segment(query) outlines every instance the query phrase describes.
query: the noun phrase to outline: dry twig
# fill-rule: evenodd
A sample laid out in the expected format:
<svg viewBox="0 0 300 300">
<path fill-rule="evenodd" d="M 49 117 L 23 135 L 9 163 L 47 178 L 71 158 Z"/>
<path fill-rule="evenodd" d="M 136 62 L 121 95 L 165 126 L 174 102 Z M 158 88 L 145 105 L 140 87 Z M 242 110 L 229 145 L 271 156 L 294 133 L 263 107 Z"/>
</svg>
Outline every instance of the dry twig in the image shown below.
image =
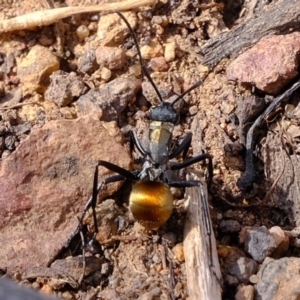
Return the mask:
<svg viewBox="0 0 300 300">
<path fill-rule="evenodd" d="M 25 102 L 14 104 L 16 105 L 6 106 L 0 107 L 0 112 L 1 110 L 5 111 L 3 110 L 8 110 L 17 108 L 21 107 L 25 105 L 37 105 L 42 106 L 42 104 L 36 101 L 33 101 L 29 102 Z"/>
<path fill-rule="evenodd" d="M 158 0 L 125 0 L 125 1 L 113 3 L 105 3 L 100 5 L 83 7 L 75 6 L 64 7 L 40 11 L 37 11 L 16 17 L 14 18 L 1 21 L 0 26 L 0 33 L 16 31 L 17 30 L 23 30 L 33 28 L 39 26 L 44 26 L 52 24 L 64 18 L 66 18 L 76 14 L 89 13 L 94 13 L 104 11 L 119 10 L 121 11 L 135 9 L 145 6 L 155 6 Z"/>
<path fill-rule="evenodd" d="M 205 221 L 203 200 L 207 202 L 207 193 L 206 186 L 203 184 L 203 193 L 200 192 L 200 187 L 195 187 L 186 189 L 186 193 L 189 199 L 189 203 L 187 211 L 187 218 L 185 226 L 184 239 L 184 248 L 186 268 L 188 293 L 190 299 L 212 299 L 217 300 L 221 299 L 221 295 L 222 289 L 220 284 L 221 282 L 221 274 L 216 247 L 215 237 L 212 230 L 208 235 L 206 222 L 211 222 L 211 219 Z M 189 179 L 198 180 L 201 178 L 193 174 L 189 174 Z M 206 196 L 206 199 L 201 198 Z"/>
</svg>

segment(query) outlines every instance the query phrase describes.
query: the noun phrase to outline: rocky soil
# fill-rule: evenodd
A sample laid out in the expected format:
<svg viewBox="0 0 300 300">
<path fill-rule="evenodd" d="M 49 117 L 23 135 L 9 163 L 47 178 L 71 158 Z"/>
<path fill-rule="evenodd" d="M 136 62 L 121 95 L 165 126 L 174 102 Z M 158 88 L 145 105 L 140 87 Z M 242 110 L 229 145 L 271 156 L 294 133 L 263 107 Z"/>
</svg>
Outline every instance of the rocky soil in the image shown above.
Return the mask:
<svg viewBox="0 0 300 300">
<path fill-rule="evenodd" d="M 150 107 L 158 104 L 156 94 L 142 72 L 133 38 L 123 21 L 114 12 L 77 14 L 49 25 L 8 32 L 0 32 L 0 239 L 0 274 L 46 293 L 65 299 L 189 299 L 185 262 L 186 254 L 183 247 L 186 210 L 184 189 L 171 188 L 174 198 L 174 211 L 168 222 L 156 232 L 148 232 L 134 220 L 128 209 L 129 182 L 108 184 L 100 193 L 97 214 L 99 229 L 97 238 L 103 249 L 98 254 L 86 253 L 86 269 L 83 277 L 82 242 L 76 229 L 85 206 L 91 195 L 95 165 L 98 160 L 109 161 L 128 170 L 135 170 L 139 167 L 137 155 L 130 153 L 129 132 L 134 129 L 143 145 L 147 145 L 147 133 Z M 173 133 L 174 145 L 179 143 L 187 133 L 194 133 L 188 156 L 209 152 L 213 158 L 214 174 L 208 200 L 222 274 L 220 281 L 224 299 L 298 299 L 300 293 L 298 281 L 299 257 L 299 158 L 300 116 L 299 91 L 295 93 L 273 111 L 255 134 L 254 152 L 255 181 L 245 190 L 238 183 L 248 165 L 245 147 L 250 126 L 271 102 L 299 79 L 299 58 L 300 48 L 298 31 L 263 37 L 259 42 L 255 40 L 252 46 L 221 60 L 214 68 L 203 64 L 203 50 L 208 43 L 230 33 L 286 0 L 270 1 L 200 1 L 159 1 L 155 6 L 125 11 L 124 15 L 136 33 L 144 62 L 164 99 L 173 99 L 199 80 L 203 79 L 203 84 L 184 97 L 178 106 L 180 120 Z M 75 5 L 81 6 L 94 5 L 101 1 L 35 1 L 4 1 L 0 10 L 0 21 L 35 11 Z M 83 234 L 87 240 L 94 232 L 91 213 L 84 220 Z M 113 173 L 101 167 L 99 178 L 108 178 Z M 196 168 L 205 171 L 205 165 L 200 164 Z"/>
</svg>

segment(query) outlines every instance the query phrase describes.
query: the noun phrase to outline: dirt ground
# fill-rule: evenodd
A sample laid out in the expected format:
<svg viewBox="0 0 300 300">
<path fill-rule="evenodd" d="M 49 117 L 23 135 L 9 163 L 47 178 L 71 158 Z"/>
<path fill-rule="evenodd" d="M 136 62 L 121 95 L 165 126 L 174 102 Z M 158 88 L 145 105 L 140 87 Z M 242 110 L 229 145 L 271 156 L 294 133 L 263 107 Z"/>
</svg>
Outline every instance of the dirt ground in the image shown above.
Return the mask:
<svg viewBox="0 0 300 300">
<path fill-rule="evenodd" d="M 220 231 L 220 223 L 227 217 L 237 220 L 242 227 L 258 225 L 289 227 L 289 221 L 285 211 L 260 202 L 265 197 L 268 184 L 264 180 L 256 181 L 254 195 L 241 193 L 236 184 L 245 167 L 237 116 L 237 99 L 250 92 L 226 80 L 225 71 L 229 59 L 223 59 L 213 71 L 201 64 L 203 58 L 199 53 L 202 46 L 211 38 L 245 19 L 245 15 L 239 19 L 239 14 L 244 1 L 201 1 L 185 0 L 181 1 L 160 2 L 154 9 L 142 10 L 136 14 L 138 19 L 135 31 L 141 48 L 152 40 L 161 45 L 176 43 L 176 57 L 168 61 L 166 70 L 158 61 L 158 68 L 153 57 L 163 57 L 167 53 L 153 54 L 156 50 L 154 45 L 149 51 L 149 59 L 145 60 L 147 67 L 151 69 L 152 77 L 156 85 L 167 90 L 171 87 L 177 95 L 200 79 L 205 79 L 202 85 L 185 97 L 180 112 L 180 123 L 174 129 L 174 140 L 177 144 L 187 132 L 193 132 L 192 147 L 188 155 L 195 155 L 203 152 L 210 153 L 213 158 L 214 176 L 209 198 L 212 222 L 219 249 L 231 246 L 239 247 L 238 235 Z M 90 255 L 87 259 L 87 269 L 91 268 L 80 287 L 71 279 L 60 275 L 75 262 L 64 257 L 81 255 L 79 235 L 75 237 L 67 250 L 63 250 L 59 255 L 63 271 L 56 271 L 60 276 L 45 275 L 45 271 L 31 272 L 25 276 L 15 275 L 16 279 L 26 284 L 66 299 L 188 299 L 186 275 L 182 242 L 185 219 L 184 190 L 171 189 L 176 198 L 174 211 L 167 224 L 154 233 L 145 232 L 133 219 L 128 210 L 127 200 L 131 187 L 125 184 L 99 206 L 100 235 L 99 240 L 103 247 L 103 253 L 97 255 L 97 263 Z M 60 62 L 60 70 L 77 73 L 87 88 L 103 87 L 110 81 L 119 77 L 133 76 L 135 67 L 138 71 L 136 77 L 141 79 L 133 49 L 134 45 L 130 35 L 118 47 L 132 54 L 120 69 L 112 70 L 108 79 L 97 71 L 84 73 L 78 69 L 80 55 L 91 46 L 97 31 L 98 14 L 92 13 L 66 18 L 55 24 L 30 30 L 12 32 L 0 35 L 0 54 L 9 71 L 3 73 L 0 82 L 0 97 L 11 92 L 17 98 L 16 90 L 20 83 L 17 72 L 18 64 L 34 45 L 43 45 L 57 56 Z M 7 127 L 7 120 L 13 120 L 13 126 L 30 123 L 30 129 L 21 134 L 11 135 L 11 147 L 1 145 L 2 160 L 9 156 L 30 132 L 41 127 L 50 120 L 79 118 L 76 100 L 64 107 L 45 103 L 45 91 L 32 92 L 28 90 L 21 100 L 4 109 L 0 107 L 0 126 Z M 135 128 L 140 138 L 147 125 L 147 112 L 152 104 L 141 98 L 129 105 L 113 119 L 123 135 L 124 147 L 128 149 L 129 138 L 128 131 Z M 20 1 L 15 0 L 0 7 L 0 19 L 6 19 L 29 12 L 47 8 L 63 6 L 96 4 L 97 0 L 86 3 L 78 0 L 60 1 L 40 1 L 39 5 L 32 0 Z M 233 299 L 236 290 L 226 279 L 228 267 L 220 261 L 224 282 L 224 299 Z M 34 117 L 37 108 L 33 105 L 21 105 L 25 102 L 40 102 L 45 116 L 42 120 Z M 76 259 L 77 268 L 71 272 L 73 277 L 79 279 L 81 260 Z M 81 37 L 86 27 L 89 31 L 88 37 Z M 262 163 L 258 162 L 258 170 L 263 175 Z M 91 224 L 91 217 L 85 221 Z"/>
</svg>

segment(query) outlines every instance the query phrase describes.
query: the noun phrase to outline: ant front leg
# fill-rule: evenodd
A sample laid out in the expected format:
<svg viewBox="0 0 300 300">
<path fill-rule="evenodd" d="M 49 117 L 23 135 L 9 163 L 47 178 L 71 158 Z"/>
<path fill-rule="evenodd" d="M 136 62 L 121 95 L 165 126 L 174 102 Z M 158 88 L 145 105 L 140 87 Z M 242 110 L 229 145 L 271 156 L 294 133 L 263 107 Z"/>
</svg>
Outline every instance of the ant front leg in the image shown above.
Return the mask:
<svg viewBox="0 0 300 300">
<path fill-rule="evenodd" d="M 142 156 L 145 157 L 150 154 L 143 148 L 138 139 L 137 135 L 135 131 L 131 130 L 130 133 L 130 151 L 131 153 L 134 149 L 134 147 L 136 147 Z"/>
</svg>

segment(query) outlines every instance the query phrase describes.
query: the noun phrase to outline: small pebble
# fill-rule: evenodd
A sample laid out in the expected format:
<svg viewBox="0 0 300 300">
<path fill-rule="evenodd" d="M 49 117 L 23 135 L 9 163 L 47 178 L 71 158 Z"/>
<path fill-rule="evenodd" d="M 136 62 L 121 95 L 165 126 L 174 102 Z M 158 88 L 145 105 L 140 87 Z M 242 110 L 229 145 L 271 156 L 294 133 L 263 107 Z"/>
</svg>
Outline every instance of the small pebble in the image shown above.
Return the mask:
<svg viewBox="0 0 300 300">
<path fill-rule="evenodd" d="M 184 254 L 183 245 L 184 244 L 180 243 L 176 245 L 172 248 L 172 252 L 173 252 L 175 257 L 179 262 L 183 262 L 185 259 Z"/>
<path fill-rule="evenodd" d="M 76 33 L 79 39 L 82 40 L 89 36 L 90 31 L 89 31 L 88 27 L 84 25 L 80 25 L 76 30 Z"/>
<path fill-rule="evenodd" d="M 152 257 L 152 261 L 156 264 L 157 264 L 161 263 L 161 259 L 160 255 L 158 255 L 157 253 L 153 255 L 155 256 Z"/>
<path fill-rule="evenodd" d="M 142 73 L 141 65 L 139 64 L 135 64 L 129 67 L 129 73 L 130 75 L 135 77 L 139 77 Z"/>
<path fill-rule="evenodd" d="M 300 227 L 296 227 L 291 231 L 291 235 L 294 237 L 300 237 Z"/>
<path fill-rule="evenodd" d="M 161 272 L 162 268 L 162 264 L 159 264 L 155 266 L 156 273 L 157 272 Z"/>
<path fill-rule="evenodd" d="M 184 288 L 181 282 L 177 282 L 177 284 L 175 286 L 174 291 L 174 295 L 176 299 L 180 299 L 182 297 L 180 297 L 182 293 L 185 288 L 185 286 Z"/>
<path fill-rule="evenodd" d="M 112 75 L 111 69 L 110 71 L 108 68 L 104 67 L 101 69 L 101 77 L 105 82 L 109 81 Z"/>
<path fill-rule="evenodd" d="M 47 284 L 46 284 L 41 288 L 41 292 L 45 293 L 46 294 L 52 294 L 53 293 L 53 289 Z"/>
<path fill-rule="evenodd" d="M 40 284 L 37 282 L 33 282 L 32 285 L 33 288 L 36 289 L 40 289 Z"/>
<path fill-rule="evenodd" d="M 91 74 L 96 71 L 99 67 L 96 60 L 95 50 L 91 49 L 89 49 L 85 51 L 82 56 L 79 57 L 78 64 L 78 69 L 82 72 L 86 73 Z"/>
<path fill-rule="evenodd" d="M 272 235 L 274 238 L 277 245 L 278 245 L 285 239 L 285 235 L 283 230 L 278 226 L 273 226 L 273 227 L 269 229 L 269 231 Z"/>
<path fill-rule="evenodd" d="M 150 60 L 149 65 L 149 69 L 150 67 L 153 71 L 160 72 L 164 72 L 168 70 L 169 68 L 169 67 L 164 57 L 160 56 L 162 57 L 155 57 Z"/>
<path fill-rule="evenodd" d="M 17 142 L 16 136 L 12 135 L 7 135 L 9 136 L 5 137 L 4 142 L 7 149 L 12 151 L 13 150 L 15 149 L 16 145 L 15 146 L 16 140 Z"/>
<path fill-rule="evenodd" d="M 39 93 L 44 93 L 48 86 L 49 82 L 49 78 L 52 73 L 60 69 L 60 62 L 58 58 L 47 48 L 39 45 L 34 45 L 30 50 L 26 57 L 18 65 L 18 70 L 17 74 L 22 84 L 23 93 L 26 93 L 26 91 L 30 91 L 32 94 L 35 90 Z"/>
<path fill-rule="evenodd" d="M 176 43 L 174 42 L 170 42 L 172 43 L 167 43 L 165 46 L 164 56 L 167 62 L 169 62 L 174 61 L 174 60 L 176 56 Z"/>
<path fill-rule="evenodd" d="M 294 247 L 299 248 L 300 248 L 300 239 L 299 238 L 295 238 L 293 241 L 293 243 L 292 243 Z"/>
<path fill-rule="evenodd" d="M 259 279 L 259 277 L 258 276 L 254 274 L 255 275 L 250 276 L 249 281 L 253 284 L 254 284 L 258 283 Z"/>
<path fill-rule="evenodd" d="M 245 257 L 240 257 L 236 262 L 234 266 L 230 269 L 230 273 L 238 278 L 240 282 L 244 283 L 248 283 L 249 282 L 249 278 L 255 273 L 256 273 L 258 268 L 258 264 L 252 259 Z"/>
<path fill-rule="evenodd" d="M 221 213 L 217 213 L 217 220 L 222 220 L 223 219 L 223 215 Z"/>
<path fill-rule="evenodd" d="M 2 154 L 1 158 L 4 159 L 10 155 L 11 153 L 12 152 L 8 150 L 4 150 Z"/>
<path fill-rule="evenodd" d="M 166 16 L 153 16 L 151 22 L 153 24 L 157 24 L 163 27 L 167 26 L 169 24 L 168 20 Z"/>
<path fill-rule="evenodd" d="M 152 41 L 147 45 L 142 46 L 140 50 L 141 50 L 141 54 L 143 59 L 150 59 L 154 57 L 162 56 L 163 54 L 163 49 L 161 45 L 157 42 L 156 41 Z"/>
<path fill-rule="evenodd" d="M 190 116 L 191 115 L 193 116 L 196 115 L 198 111 L 198 108 L 195 104 L 193 107 L 192 105 L 189 109 Z"/>
<path fill-rule="evenodd" d="M 111 70 L 121 69 L 124 65 L 126 61 L 127 58 L 125 50 L 120 48 L 114 47 L 98 46 L 95 52 L 96 60 L 100 68 L 105 67 Z"/>
<path fill-rule="evenodd" d="M 62 298 L 65 299 L 70 300 L 74 299 L 74 296 L 68 291 L 66 291 L 62 293 Z"/>
<path fill-rule="evenodd" d="M 220 230 L 225 233 L 229 233 L 238 232 L 241 230 L 241 226 L 239 222 L 235 220 L 222 220 L 220 224 Z"/>
<path fill-rule="evenodd" d="M 254 287 L 251 285 L 239 285 L 237 289 L 237 292 L 235 296 L 235 300 L 253 300 L 254 298 Z"/>
</svg>

